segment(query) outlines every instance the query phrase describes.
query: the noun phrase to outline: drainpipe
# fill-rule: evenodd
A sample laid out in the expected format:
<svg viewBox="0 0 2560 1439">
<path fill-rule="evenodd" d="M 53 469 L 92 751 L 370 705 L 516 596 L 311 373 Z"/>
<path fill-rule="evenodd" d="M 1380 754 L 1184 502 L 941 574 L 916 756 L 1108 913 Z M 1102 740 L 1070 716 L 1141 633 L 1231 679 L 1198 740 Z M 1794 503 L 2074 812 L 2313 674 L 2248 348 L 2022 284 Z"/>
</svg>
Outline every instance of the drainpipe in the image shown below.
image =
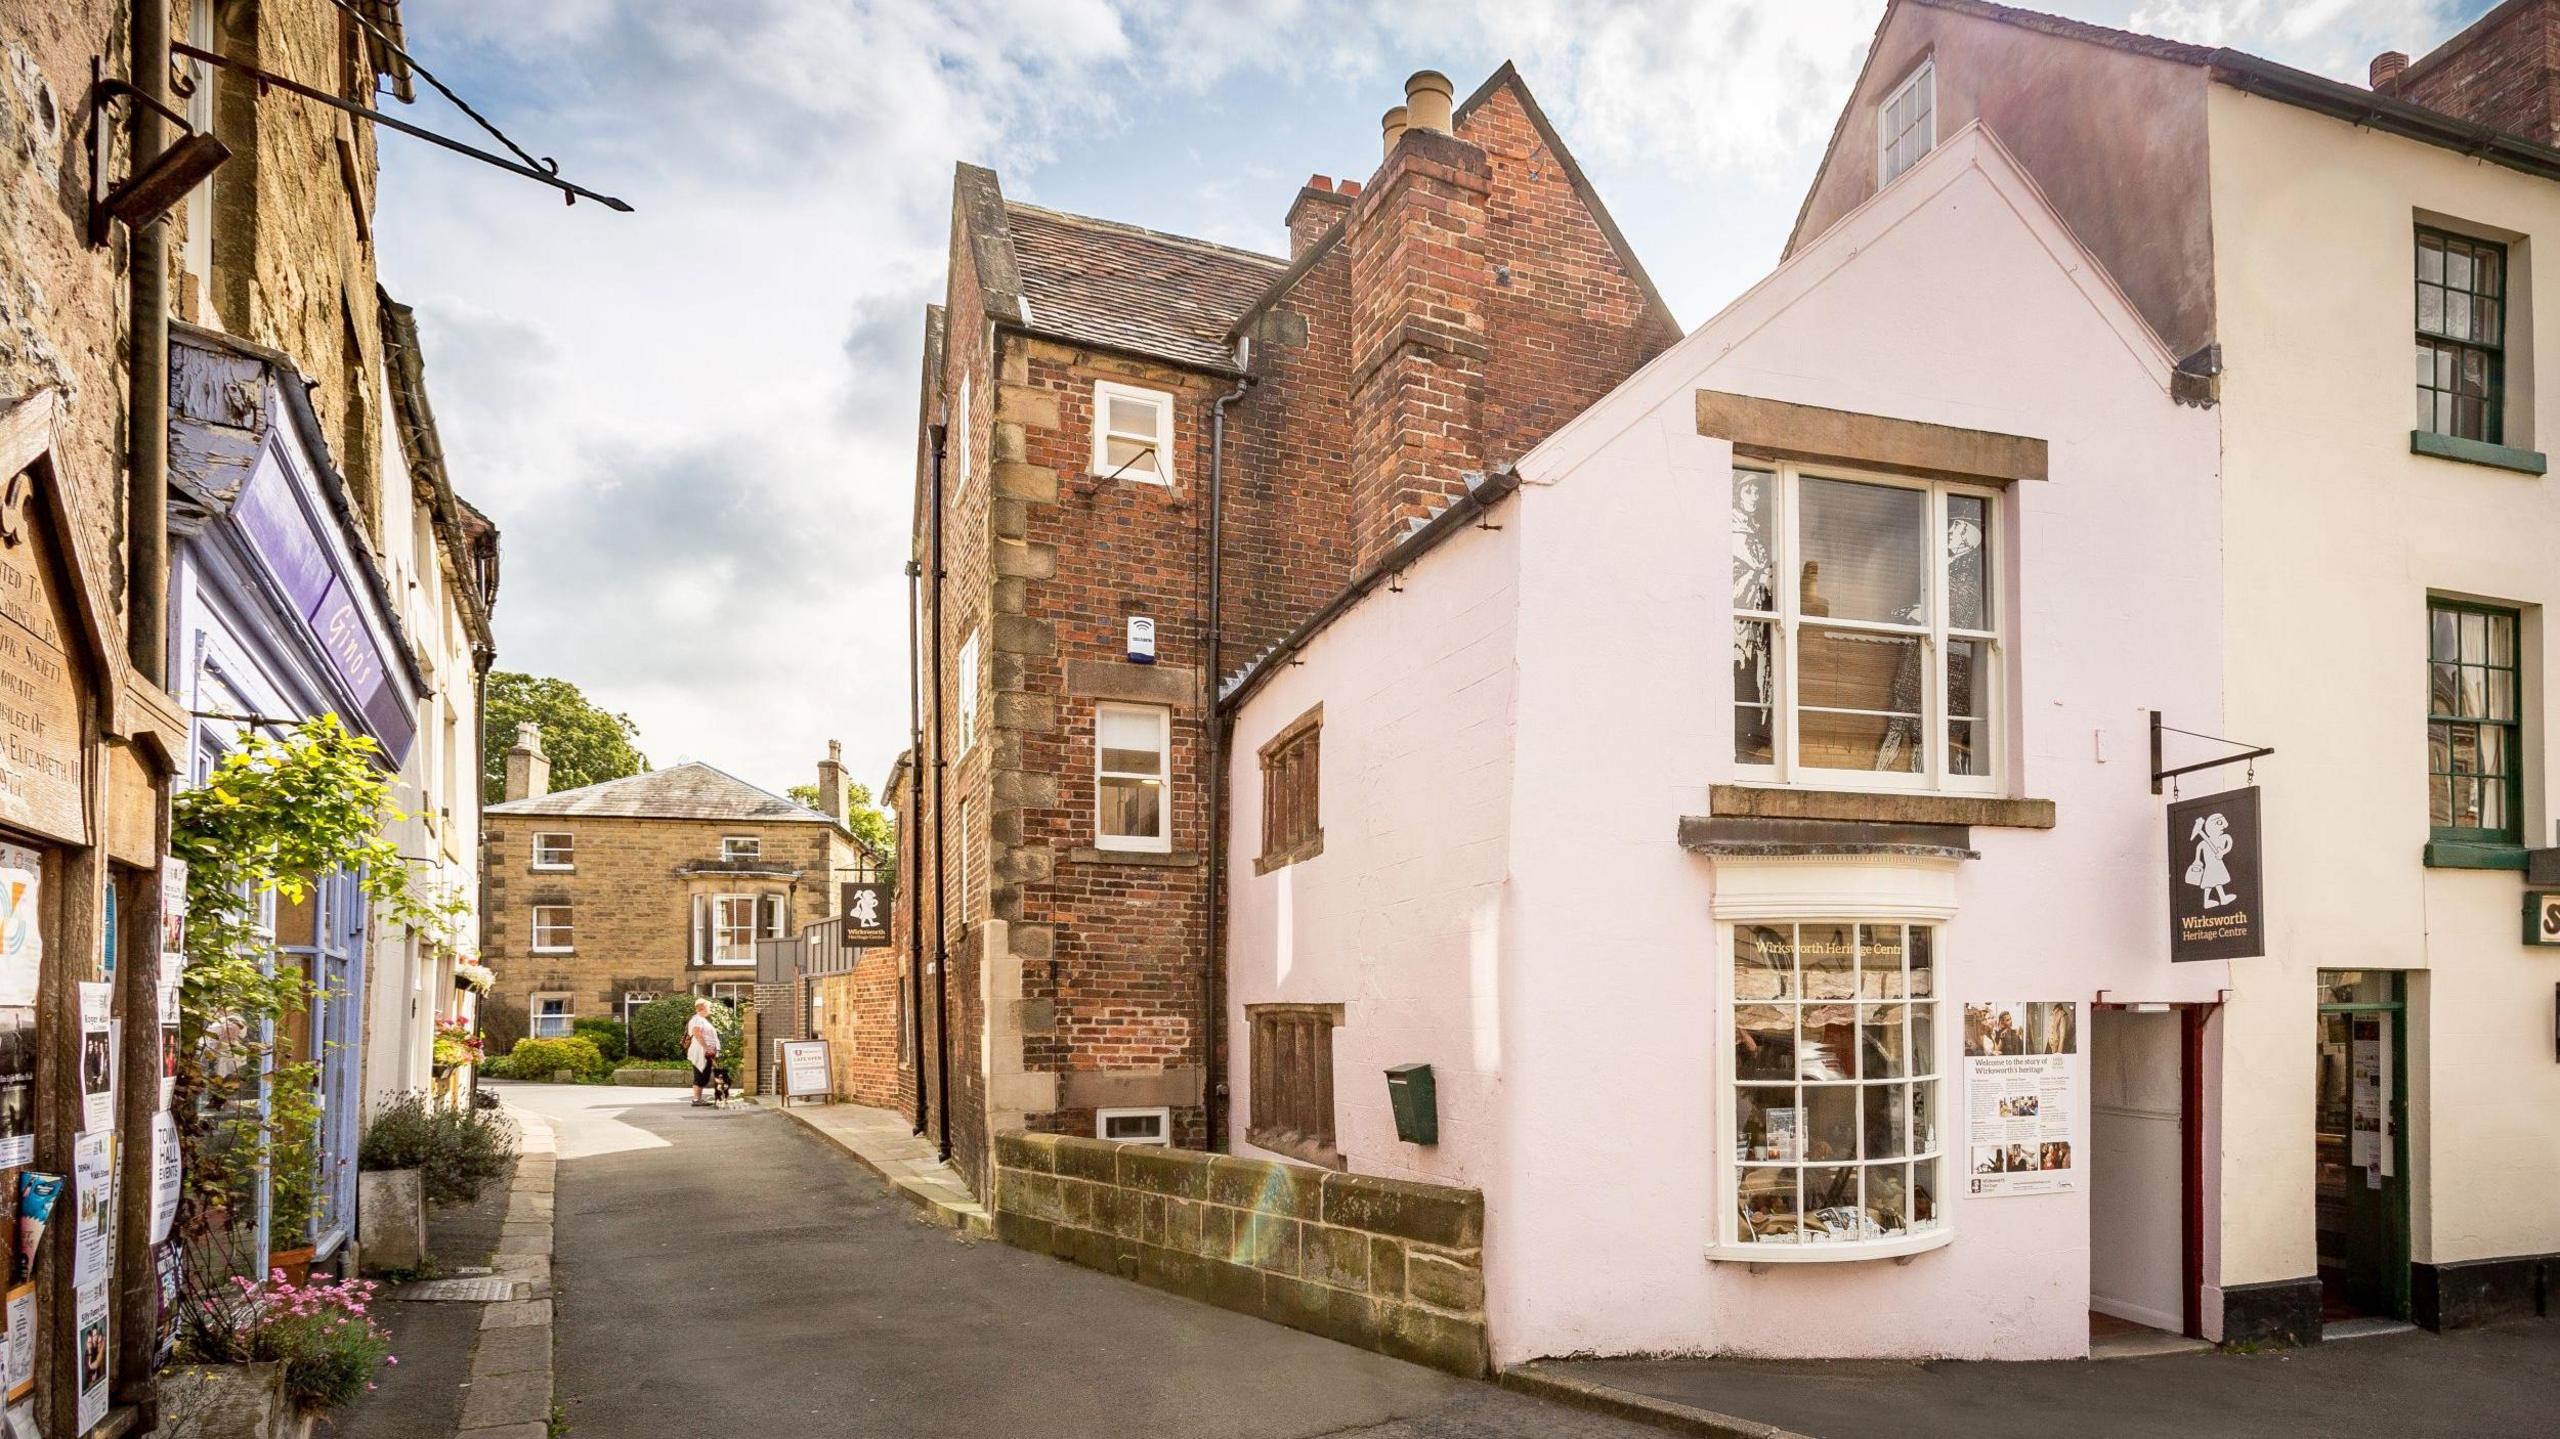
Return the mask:
<svg viewBox="0 0 2560 1439">
<path fill-rule="evenodd" d="M 931 480 L 933 492 L 930 549 L 931 583 L 931 627 L 930 662 L 935 721 L 932 739 L 935 920 L 937 1117 L 938 1121 L 938 1158 L 947 1164 L 952 1154 L 948 1017 L 949 1004 L 947 898 L 945 848 L 943 650 L 944 512 L 943 479 L 947 423 L 938 421 L 929 427 Z"/>
<path fill-rule="evenodd" d="M 127 647 L 133 667 L 158 684 L 166 684 L 167 448 L 169 382 L 167 221 L 161 219 L 132 230 L 129 236 L 129 345 L 127 541 Z M 169 104 L 170 16 L 167 0 L 137 0 L 132 6 L 131 81 L 144 99 L 132 105 L 132 173 L 139 173 L 168 146 L 168 123 L 158 108 Z"/>
<path fill-rule="evenodd" d="M 919 838 L 922 797 L 923 749 L 920 702 L 921 680 L 918 649 L 921 566 L 911 559 L 904 568 L 909 581 L 910 741 L 908 752 L 909 797 L 903 812 L 902 839 L 912 883 L 904 886 L 909 923 L 909 1025 L 912 1037 L 911 1052 L 916 1070 L 917 1091 L 913 1135 L 920 1137 L 926 1133 L 927 1100 L 923 1078 L 923 1006 L 922 849 Z"/>
<path fill-rule="evenodd" d="M 1225 1152 L 1227 1145 L 1223 1121 L 1224 1070 L 1218 1061 L 1223 1023 L 1224 972 L 1221 948 L 1225 857 L 1225 723 L 1218 706 L 1222 666 L 1221 626 L 1222 598 L 1223 442 L 1227 407 L 1245 394 L 1252 383 L 1249 374 L 1213 403 L 1209 507 L 1204 734 L 1207 767 L 1208 841 L 1207 941 L 1203 990 L 1204 1080 L 1204 1120 L 1209 1151 Z M 1250 366 L 1250 340 L 1238 341 L 1239 366 Z"/>
</svg>

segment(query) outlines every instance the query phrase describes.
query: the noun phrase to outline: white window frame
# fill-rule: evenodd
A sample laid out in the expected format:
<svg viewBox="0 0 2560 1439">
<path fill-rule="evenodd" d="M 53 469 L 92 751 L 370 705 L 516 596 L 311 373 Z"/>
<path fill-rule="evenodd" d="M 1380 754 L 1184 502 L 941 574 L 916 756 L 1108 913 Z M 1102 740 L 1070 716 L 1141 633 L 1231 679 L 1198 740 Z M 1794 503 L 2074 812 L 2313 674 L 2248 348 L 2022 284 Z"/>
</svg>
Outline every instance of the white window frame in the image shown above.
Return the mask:
<svg viewBox="0 0 2560 1439">
<path fill-rule="evenodd" d="M 724 862 L 761 859 L 761 837 L 756 835 L 724 835 L 721 840 L 721 858 Z"/>
<path fill-rule="evenodd" d="M 2013 579 L 2003 560 L 2004 496 L 1997 487 L 1830 466 L 1737 459 L 1731 468 L 1770 476 L 1773 587 L 1776 611 L 1731 610 L 1734 622 L 1769 621 L 1773 626 L 1775 684 L 1772 719 L 1772 763 L 1746 763 L 1730 749 L 1739 779 L 1809 788 L 1860 791 L 1891 790 L 1993 796 L 2005 793 L 2007 769 L 2007 659 L 2002 624 Z M 1800 481 L 1807 477 L 1922 491 L 1929 496 L 1925 524 L 1931 556 L 1925 623 L 1897 624 L 1815 616 L 1816 627 L 1920 637 L 1926 662 L 1922 703 L 1924 764 L 1917 772 L 1828 769 L 1799 762 L 1799 644 L 1804 618 L 1801 611 Z M 1989 630 L 1957 629 L 1949 624 L 1945 553 L 1947 498 L 1953 494 L 1983 499 L 1986 527 L 1981 546 L 1990 580 Z M 1977 751 L 1982 773 L 1956 776 L 1947 772 L 1946 662 L 1952 640 L 1985 642 L 1991 658 L 1975 682 L 1983 690 Z"/>
<path fill-rule="evenodd" d="M 1148 853 L 1170 853 L 1175 810 L 1171 778 L 1171 710 L 1163 706 L 1107 702 L 1096 705 L 1094 731 L 1094 845 L 1101 850 Z M 1161 833 L 1153 837 L 1111 835 L 1104 830 L 1103 780 L 1106 776 L 1121 778 L 1154 778 L 1159 786 L 1158 820 Z M 1103 717 L 1114 712 L 1152 717 L 1157 727 L 1159 764 L 1152 777 L 1132 771 L 1104 771 L 1102 760 Z"/>
<path fill-rule="evenodd" d="M 1747 1263 L 1832 1263 L 1897 1258 L 1943 1247 L 1956 1237 L 1948 1157 L 1961 1156 L 1964 1092 L 1954 1055 L 1960 1052 L 1961 1003 L 1954 1006 L 1960 1023 L 1947 1023 L 1951 990 L 1945 923 L 1953 909 L 1887 912 L 1882 906 L 1861 914 L 1857 905 L 1763 913 L 1736 920 L 1731 905 L 1716 905 L 1715 1101 L 1710 1142 L 1715 1172 L 1714 1207 L 1709 1259 Z M 1809 1243 L 1746 1242 L 1740 1235 L 1739 1201 L 1740 1170 L 1748 1165 L 1735 1155 L 1739 1081 L 1735 1061 L 1735 936 L 1738 929 L 1761 924 L 1814 925 L 1905 924 L 1932 929 L 1933 1079 L 1937 1085 L 1937 1149 L 1926 1158 L 1935 1165 L 1935 1221 L 1928 1227 L 1881 1239 Z M 1924 1156 L 1907 1157 L 1915 1166 Z"/>
<path fill-rule="evenodd" d="M 711 999 L 715 1004 L 724 1004 L 735 1010 L 752 1001 L 754 985 L 748 981 L 711 981 L 704 986 L 704 997 Z"/>
<path fill-rule="evenodd" d="M 528 1035 L 535 1038 L 552 1039 L 573 1037 L 576 1015 L 574 994 L 563 991 L 551 991 L 532 994 L 528 1001 Z M 544 1028 L 545 1018 L 543 1006 L 549 1002 L 557 1002 L 560 1006 L 557 1029 L 548 1031 Z"/>
<path fill-rule="evenodd" d="M 532 836 L 532 869 L 545 872 L 573 872 L 575 868 L 574 833 L 565 831 L 537 831 Z"/>
<path fill-rule="evenodd" d="M 638 1010 L 662 997 L 658 991 L 625 991 L 620 998 L 620 1018 L 626 1029 Z"/>
<path fill-rule="evenodd" d="M 567 954 L 575 952 L 574 929 L 574 905 L 564 904 L 538 904 L 531 906 L 531 952 L 537 954 Z M 545 943 L 546 934 L 557 936 L 565 942 Z M 546 915 L 559 915 L 557 922 L 546 922 Z"/>
<path fill-rule="evenodd" d="M 1170 486 L 1174 481 L 1173 446 L 1174 396 L 1169 392 L 1106 381 L 1096 381 L 1093 394 L 1092 437 L 1093 473 L 1099 477 L 1116 477 L 1124 481 Z M 1109 400 L 1116 397 L 1155 404 L 1160 424 L 1155 434 L 1109 430 Z M 1109 441 L 1114 437 L 1142 442 L 1153 447 L 1153 473 L 1142 473 L 1132 460 L 1130 469 L 1124 470 L 1108 461 Z"/>
<path fill-rule="evenodd" d="M 959 647 L 955 668 L 956 721 L 955 730 L 955 759 L 966 756 L 974 745 L 977 729 L 979 689 L 979 632 L 973 628 Z"/>
<path fill-rule="evenodd" d="M 1914 167 L 1936 148 L 1938 107 L 1934 83 L 1934 56 L 1925 59 L 1878 103 L 1875 111 L 1877 139 L 1877 171 L 1879 187 L 1889 184 Z M 1902 131 L 1887 133 L 1887 118 L 1897 102 L 1923 87 L 1927 90 L 1925 114 Z M 1921 146 L 1899 170 L 1892 167 L 1892 154 L 1895 143 L 1915 130 L 1923 130 Z"/>
<path fill-rule="evenodd" d="M 717 967 L 752 967 L 755 963 L 754 945 L 757 940 L 780 935 L 764 933 L 768 902 L 780 897 L 762 892 L 730 892 L 708 896 L 710 902 L 709 951 L 702 962 Z M 727 915 L 734 904 L 744 904 L 748 911 L 745 925 L 746 943 L 742 949 L 728 944 L 727 937 L 739 928 Z M 733 957 L 723 958 L 724 946 Z"/>
<path fill-rule="evenodd" d="M 1171 1147 L 1171 1107 L 1144 1107 L 1105 1108 L 1096 1110 L 1095 1137 L 1111 1142 Z M 1111 1120 L 1134 1119 L 1154 1119 L 1159 1126 L 1153 1138 L 1114 1138 L 1109 1132 Z"/>
</svg>

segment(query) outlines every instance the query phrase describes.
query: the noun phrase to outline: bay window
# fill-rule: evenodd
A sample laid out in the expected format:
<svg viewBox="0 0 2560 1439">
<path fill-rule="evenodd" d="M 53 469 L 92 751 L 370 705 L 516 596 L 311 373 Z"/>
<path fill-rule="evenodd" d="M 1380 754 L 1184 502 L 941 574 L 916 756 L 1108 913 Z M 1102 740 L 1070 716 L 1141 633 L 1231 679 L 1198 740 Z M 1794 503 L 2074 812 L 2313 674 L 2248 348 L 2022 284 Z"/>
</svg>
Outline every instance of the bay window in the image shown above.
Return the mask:
<svg viewBox="0 0 2560 1439">
<path fill-rule="evenodd" d="M 1942 1109 L 1934 930 L 1930 925 L 1842 921 L 1738 923 L 1732 933 L 1732 1048 L 1727 1223 L 1721 1243 L 1772 1257 L 1857 1257 L 1859 1249 L 1903 1252 L 1933 1242 L 1940 1224 Z"/>
<path fill-rule="evenodd" d="M 1953 482 L 1812 471 L 1789 463 L 1734 468 L 1731 513 L 1735 759 L 1747 776 L 1848 786 L 1988 793 L 1997 789 L 2000 650 L 1994 562 L 1997 491 Z"/>
<path fill-rule="evenodd" d="M 725 966 L 746 966 L 755 963 L 755 941 L 783 937 L 786 925 L 786 896 L 778 892 L 759 893 L 696 895 L 694 899 L 694 963 Z"/>
</svg>

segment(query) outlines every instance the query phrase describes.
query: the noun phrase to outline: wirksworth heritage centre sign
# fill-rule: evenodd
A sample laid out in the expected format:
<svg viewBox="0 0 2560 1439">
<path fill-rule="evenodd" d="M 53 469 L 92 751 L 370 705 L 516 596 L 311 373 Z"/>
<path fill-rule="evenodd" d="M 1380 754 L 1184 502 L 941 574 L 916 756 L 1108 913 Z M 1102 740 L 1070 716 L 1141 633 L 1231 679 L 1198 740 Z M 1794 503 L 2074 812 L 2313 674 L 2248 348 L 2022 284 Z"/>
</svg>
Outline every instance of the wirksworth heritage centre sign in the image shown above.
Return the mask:
<svg viewBox="0 0 2560 1439">
<path fill-rule="evenodd" d="M 2258 787 L 2249 787 L 2171 804 L 2167 811 L 2167 828 L 2172 962 L 2255 957 L 2265 954 L 2265 925 Z"/>
</svg>

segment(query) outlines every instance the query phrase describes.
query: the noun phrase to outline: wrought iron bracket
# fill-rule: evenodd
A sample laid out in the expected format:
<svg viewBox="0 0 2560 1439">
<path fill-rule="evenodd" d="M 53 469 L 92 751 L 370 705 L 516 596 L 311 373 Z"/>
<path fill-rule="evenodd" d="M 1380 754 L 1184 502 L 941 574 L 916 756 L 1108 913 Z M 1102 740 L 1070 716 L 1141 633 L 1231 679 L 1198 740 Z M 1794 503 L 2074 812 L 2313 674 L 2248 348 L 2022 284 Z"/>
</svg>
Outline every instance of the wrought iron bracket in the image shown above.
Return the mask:
<svg viewBox="0 0 2560 1439">
<path fill-rule="evenodd" d="M 2274 748 L 2267 746 L 2249 747 L 2242 742 L 2166 726 L 2159 710 L 2149 712 L 2149 731 L 2151 770 L 2151 792 L 2156 795 L 2162 793 L 2162 782 L 2179 776 L 2241 763 L 2253 763 L 2255 759 L 2275 754 Z M 2217 744 L 2241 746 L 2241 752 L 2218 758 L 2175 767 L 2163 767 L 2163 733 L 2175 733 Z"/>
</svg>

